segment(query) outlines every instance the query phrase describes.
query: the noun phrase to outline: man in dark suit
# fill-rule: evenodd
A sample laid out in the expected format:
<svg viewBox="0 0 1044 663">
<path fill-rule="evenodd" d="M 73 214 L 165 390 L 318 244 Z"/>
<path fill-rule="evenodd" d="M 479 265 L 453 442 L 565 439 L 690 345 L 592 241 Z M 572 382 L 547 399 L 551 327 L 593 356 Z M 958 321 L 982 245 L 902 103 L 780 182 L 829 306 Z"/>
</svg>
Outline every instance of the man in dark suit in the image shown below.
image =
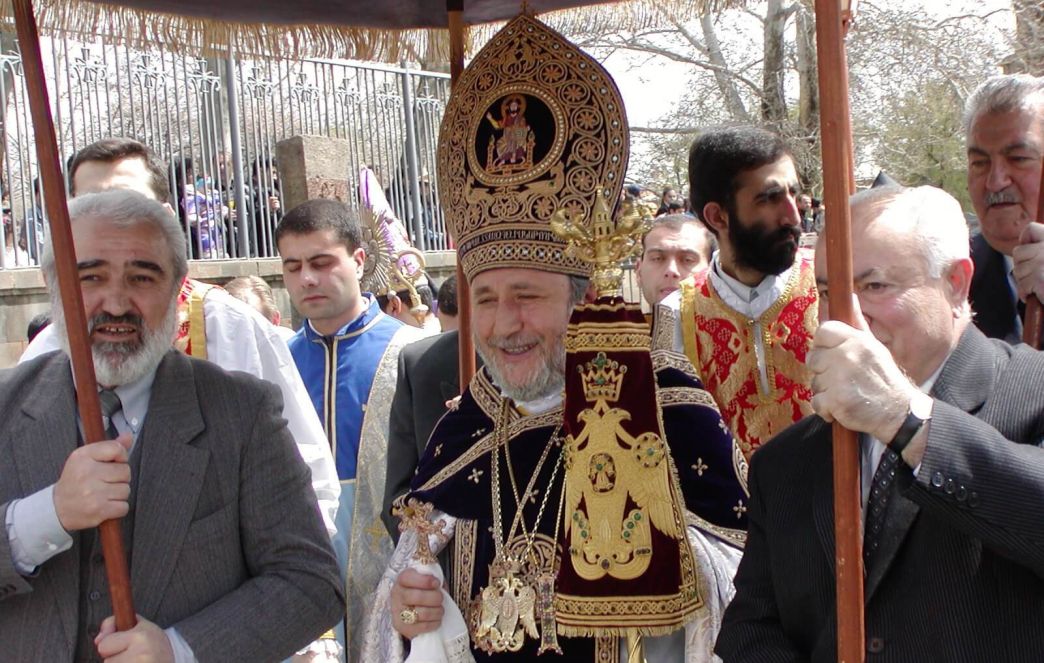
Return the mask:
<svg viewBox="0 0 1044 663">
<path fill-rule="evenodd" d="M 1038 661 L 1044 656 L 1044 541 L 1041 535 L 1044 498 L 1044 389 L 1044 356 L 1028 348 L 989 339 L 973 326 L 966 298 L 972 275 L 964 220 L 957 202 L 939 189 L 886 187 L 860 193 L 852 198 L 853 269 L 860 314 L 857 328 L 829 320 L 819 327 L 810 356 L 815 412 L 766 444 L 751 460 L 748 543 L 736 577 L 736 596 L 726 612 L 716 651 L 726 661 L 835 661 L 836 649 L 831 420 L 860 432 L 864 535 L 866 652 L 868 661 Z M 824 245 L 820 240 L 816 264 L 823 320 L 829 314 Z"/>
<path fill-rule="evenodd" d="M 460 395 L 458 353 L 459 335 L 455 330 L 417 341 L 406 346 L 400 351 L 396 387 L 390 414 L 387 473 L 382 519 L 396 543 L 399 537 L 398 518 L 391 513 L 395 499 L 407 492 L 417 466 L 433 429 L 438 421 L 447 411 L 446 402 Z"/>
<path fill-rule="evenodd" d="M 972 259 L 976 268 L 969 294 L 976 325 L 988 336 L 1015 342 L 1021 341 L 1024 303 L 1029 295 L 1044 296 L 1044 225 L 1035 222 L 1044 153 L 1044 78 L 1021 74 L 994 77 L 982 84 L 969 98 L 964 114 L 968 161 L 968 187 L 982 231 L 972 239 Z"/>
<path fill-rule="evenodd" d="M 321 634 L 344 613 L 344 598 L 336 564 L 304 464 L 287 429 L 278 388 L 242 373 L 229 374 L 212 364 L 181 355 L 171 345 L 178 322 L 177 293 L 187 270 L 185 237 L 172 214 L 159 203 L 131 190 L 116 190 L 79 197 L 69 205 L 80 281 L 108 440 L 84 445 L 77 429 L 76 396 L 67 354 L 52 351 L 0 375 L 0 508 L 6 534 L 0 537 L 0 639 L 4 661 L 110 661 L 282 660 Z M 115 632 L 96 526 L 111 518 L 121 518 L 138 624 L 127 632 Z M 52 314 L 59 339 L 68 345 L 52 254 L 44 254 L 43 269 L 52 290 Z"/>
</svg>

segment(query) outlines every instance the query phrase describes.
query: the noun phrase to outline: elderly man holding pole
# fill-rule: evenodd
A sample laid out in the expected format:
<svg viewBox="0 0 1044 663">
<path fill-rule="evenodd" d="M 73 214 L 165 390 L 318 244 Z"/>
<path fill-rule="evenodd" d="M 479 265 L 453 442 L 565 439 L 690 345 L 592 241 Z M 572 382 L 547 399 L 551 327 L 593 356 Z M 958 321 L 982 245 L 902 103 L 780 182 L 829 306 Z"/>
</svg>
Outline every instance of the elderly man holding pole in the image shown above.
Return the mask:
<svg viewBox="0 0 1044 663">
<path fill-rule="evenodd" d="M 736 597 L 728 609 L 716 650 L 725 661 L 836 660 L 836 636 L 830 420 L 860 433 L 866 605 L 866 652 L 876 660 L 1031 660 L 1044 646 L 1038 625 L 1044 616 L 1044 550 L 1039 527 L 1044 489 L 1044 392 L 1044 357 L 1029 348 L 987 339 L 972 323 L 967 298 L 973 270 L 963 215 L 955 199 L 935 188 L 884 187 L 857 194 L 851 201 L 854 287 L 858 303 L 855 327 L 831 320 L 820 325 L 808 362 L 813 373 L 814 415 L 791 427 L 764 446 L 752 461 L 749 537 L 736 579 Z M 816 266 L 823 320 L 830 316 L 824 240 L 819 241 Z"/>
<path fill-rule="evenodd" d="M 170 347 L 176 323 L 177 290 L 186 272 L 184 235 L 169 210 L 136 192 L 121 190 L 80 197 L 70 204 L 74 247 L 108 440 L 83 446 L 69 361 L 65 352 L 49 353 L 0 375 L 0 458 L 8 459 L 0 476 L 0 507 L 6 534 L 0 537 L 0 640 L 7 661 L 131 660 L 135 656 L 161 661 L 224 660 L 278 660 L 291 654 L 334 623 L 343 612 L 343 598 L 336 565 L 309 482 L 309 474 L 280 415 L 282 403 L 276 388 L 244 374 L 228 374 L 212 364 L 186 357 Z M 95 525 L 119 517 L 131 564 L 131 581 L 139 619 L 132 631 L 115 632 Z M 54 325 L 63 344 L 68 337 L 54 281 L 54 257 L 45 253 L 44 270 L 52 287 Z"/>
</svg>

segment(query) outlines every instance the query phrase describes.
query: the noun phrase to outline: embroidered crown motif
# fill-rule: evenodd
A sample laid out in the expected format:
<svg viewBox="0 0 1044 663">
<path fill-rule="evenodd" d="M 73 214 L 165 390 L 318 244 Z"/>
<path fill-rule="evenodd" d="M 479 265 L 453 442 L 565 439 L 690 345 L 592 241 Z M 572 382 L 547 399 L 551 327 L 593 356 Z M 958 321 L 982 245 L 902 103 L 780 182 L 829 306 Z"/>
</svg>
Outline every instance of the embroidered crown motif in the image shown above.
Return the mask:
<svg viewBox="0 0 1044 663">
<path fill-rule="evenodd" d="M 627 365 L 621 366 L 618 361 L 608 359 L 605 352 L 598 352 L 594 359 L 577 368 L 581 376 L 582 387 L 587 401 L 592 402 L 603 400 L 609 402 L 618 402 L 621 393 L 624 376 L 627 371 Z"/>
</svg>

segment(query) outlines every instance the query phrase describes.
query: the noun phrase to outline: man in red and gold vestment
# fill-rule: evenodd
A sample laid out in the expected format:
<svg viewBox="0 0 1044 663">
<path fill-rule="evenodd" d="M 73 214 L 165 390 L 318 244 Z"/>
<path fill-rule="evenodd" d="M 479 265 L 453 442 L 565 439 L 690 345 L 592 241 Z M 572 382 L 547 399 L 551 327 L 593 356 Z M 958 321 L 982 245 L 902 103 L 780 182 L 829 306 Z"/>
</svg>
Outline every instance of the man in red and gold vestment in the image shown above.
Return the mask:
<svg viewBox="0 0 1044 663">
<path fill-rule="evenodd" d="M 797 250 L 801 231 L 797 204 L 800 188 L 793 158 L 778 135 L 754 127 L 736 127 L 703 133 L 692 145 L 689 158 L 690 194 L 694 211 L 719 242 L 709 270 L 683 283 L 680 293 L 665 300 L 668 305 L 681 305 L 680 328 L 675 338 L 695 366 L 707 390 L 713 395 L 725 420 L 747 459 L 764 442 L 811 411 L 810 377 L 804 361 L 817 325 L 817 292 L 811 256 Z"/>
</svg>

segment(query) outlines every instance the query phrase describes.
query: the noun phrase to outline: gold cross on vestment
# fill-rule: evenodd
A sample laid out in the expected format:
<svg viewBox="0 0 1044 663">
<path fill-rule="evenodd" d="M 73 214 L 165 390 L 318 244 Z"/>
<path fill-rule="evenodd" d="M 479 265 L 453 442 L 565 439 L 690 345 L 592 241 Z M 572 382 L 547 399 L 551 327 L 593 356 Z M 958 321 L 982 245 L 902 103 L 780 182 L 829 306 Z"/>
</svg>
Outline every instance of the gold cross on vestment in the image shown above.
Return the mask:
<svg viewBox="0 0 1044 663">
<path fill-rule="evenodd" d="M 378 553 L 380 550 L 380 546 L 382 539 L 388 535 L 383 523 L 379 519 L 375 519 L 371 523 L 364 531 L 370 536 L 370 548 L 373 553 Z"/>
</svg>

